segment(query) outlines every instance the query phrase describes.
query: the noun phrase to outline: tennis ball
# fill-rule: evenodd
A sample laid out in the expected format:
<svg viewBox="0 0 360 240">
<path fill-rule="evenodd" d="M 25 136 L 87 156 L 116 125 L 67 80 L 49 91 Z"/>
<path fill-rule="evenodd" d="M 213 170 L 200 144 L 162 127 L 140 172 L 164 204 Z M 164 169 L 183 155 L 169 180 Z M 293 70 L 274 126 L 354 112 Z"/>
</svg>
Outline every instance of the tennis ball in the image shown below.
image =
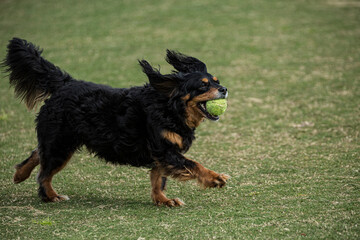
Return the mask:
<svg viewBox="0 0 360 240">
<path fill-rule="evenodd" d="M 216 100 L 211 100 L 206 102 L 206 108 L 207 112 L 211 114 L 212 115 L 217 116 L 222 115 L 225 111 L 227 107 L 227 100 L 225 99 L 214 99 Z"/>
</svg>

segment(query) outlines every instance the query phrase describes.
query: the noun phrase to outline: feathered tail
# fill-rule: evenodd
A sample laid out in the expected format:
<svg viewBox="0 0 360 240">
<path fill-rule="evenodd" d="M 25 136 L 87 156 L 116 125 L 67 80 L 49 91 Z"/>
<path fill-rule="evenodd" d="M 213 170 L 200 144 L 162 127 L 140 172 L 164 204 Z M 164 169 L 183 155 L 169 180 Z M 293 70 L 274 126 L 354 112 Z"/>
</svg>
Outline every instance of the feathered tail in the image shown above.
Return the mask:
<svg viewBox="0 0 360 240">
<path fill-rule="evenodd" d="M 17 38 L 14 38 L 9 41 L 7 55 L 2 65 L 7 68 L 5 71 L 9 73 L 10 83 L 15 89 L 15 93 L 18 98 L 25 101 L 28 109 L 32 109 L 39 103 L 44 100 L 62 86 L 68 82 L 73 80 L 71 76 L 53 64 L 41 57 L 42 50 L 25 40 Z"/>
</svg>

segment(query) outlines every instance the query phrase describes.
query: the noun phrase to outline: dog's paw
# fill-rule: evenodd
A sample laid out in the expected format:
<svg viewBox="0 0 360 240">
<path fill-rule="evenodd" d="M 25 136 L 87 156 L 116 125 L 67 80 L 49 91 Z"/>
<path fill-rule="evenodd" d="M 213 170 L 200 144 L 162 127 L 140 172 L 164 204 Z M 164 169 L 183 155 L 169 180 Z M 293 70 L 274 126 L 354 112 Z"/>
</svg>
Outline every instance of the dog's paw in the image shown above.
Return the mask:
<svg viewBox="0 0 360 240">
<path fill-rule="evenodd" d="M 32 171 L 25 171 L 22 169 L 21 168 L 20 164 L 15 166 L 16 171 L 13 178 L 13 182 L 16 184 L 20 183 L 24 181 L 30 176 L 31 172 Z"/>
<path fill-rule="evenodd" d="M 13 182 L 16 184 L 20 183 L 27 179 L 26 175 L 25 177 L 17 172 L 16 172 L 13 178 Z"/>
<path fill-rule="evenodd" d="M 49 199 L 48 200 L 47 202 L 55 202 L 68 201 L 69 199 L 69 197 L 65 195 L 58 195 Z"/>
<path fill-rule="evenodd" d="M 182 206 L 186 204 L 181 200 L 178 198 L 174 198 L 176 199 L 170 199 L 166 202 L 162 204 L 168 207 L 173 207 Z"/>
<path fill-rule="evenodd" d="M 169 207 L 173 207 L 182 206 L 186 204 L 181 200 L 178 198 L 173 199 L 163 198 L 165 197 L 155 198 L 153 196 L 153 201 L 155 204 L 155 205 L 159 206 L 163 205 Z"/>
<path fill-rule="evenodd" d="M 217 182 L 217 187 L 221 187 L 220 188 L 224 186 L 226 186 L 224 185 L 228 182 L 226 181 L 231 178 L 229 175 L 225 174 L 219 174 L 218 179 L 217 177 L 218 184 Z"/>
<path fill-rule="evenodd" d="M 201 183 L 206 188 L 221 188 L 225 186 L 227 182 L 228 179 L 230 179 L 230 176 L 226 174 L 219 174 L 210 170 L 209 173 Z"/>
</svg>

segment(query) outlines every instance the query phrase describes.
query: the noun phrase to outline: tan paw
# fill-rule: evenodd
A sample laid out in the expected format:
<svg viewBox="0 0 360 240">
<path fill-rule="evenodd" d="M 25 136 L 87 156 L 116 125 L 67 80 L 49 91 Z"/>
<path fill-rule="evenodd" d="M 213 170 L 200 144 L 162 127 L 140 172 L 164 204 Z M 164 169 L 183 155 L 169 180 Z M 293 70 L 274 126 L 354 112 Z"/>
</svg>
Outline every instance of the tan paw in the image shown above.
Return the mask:
<svg viewBox="0 0 360 240">
<path fill-rule="evenodd" d="M 158 206 L 164 205 L 165 206 L 169 207 L 173 207 L 182 206 L 186 204 L 181 200 L 179 198 L 171 199 L 166 198 L 165 200 L 165 198 L 159 199 L 155 199 L 153 198 L 154 203 Z"/>
<path fill-rule="evenodd" d="M 23 170 L 20 168 L 15 168 L 17 169 L 16 173 L 15 173 L 13 178 L 13 182 L 16 184 L 20 183 L 24 181 L 29 177 L 31 172 L 27 172 Z"/>
<path fill-rule="evenodd" d="M 204 178 L 203 182 L 202 182 L 205 188 L 221 188 L 225 186 L 227 182 L 228 179 L 230 179 L 230 176 L 226 174 L 218 174 L 212 171 L 210 171 L 210 174 Z"/>
<path fill-rule="evenodd" d="M 68 201 L 69 199 L 69 197 L 65 195 L 58 195 L 54 197 L 49 200 L 49 202 L 55 202 Z"/>
<path fill-rule="evenodd" d="M 173 207 L 182 206 L 186 204 L 181 200 L 178 198 L 174 198 L 176 199 L 170 199 L 166 202 L 162 204 L 169 207 Z"/>
</svg>

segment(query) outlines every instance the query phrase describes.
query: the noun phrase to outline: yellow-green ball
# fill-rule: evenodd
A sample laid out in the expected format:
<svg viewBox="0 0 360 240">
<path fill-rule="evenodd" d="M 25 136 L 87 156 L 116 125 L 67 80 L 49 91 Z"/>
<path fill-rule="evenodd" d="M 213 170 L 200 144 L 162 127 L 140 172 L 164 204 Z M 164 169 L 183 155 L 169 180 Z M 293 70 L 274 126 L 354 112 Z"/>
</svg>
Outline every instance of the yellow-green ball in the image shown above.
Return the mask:
<svg viewBox="0 0 360 240">
<path fill-rule="evenodd" d="M 225 99 L 217 99 L 215 100 L 207 101 L 206 104 L 206 108 L 207 112 L 208 112 L 212 115 L 217 116 L 221 115 L 226 111 L 227 105 L 227 100 Z"/>
</svg>

